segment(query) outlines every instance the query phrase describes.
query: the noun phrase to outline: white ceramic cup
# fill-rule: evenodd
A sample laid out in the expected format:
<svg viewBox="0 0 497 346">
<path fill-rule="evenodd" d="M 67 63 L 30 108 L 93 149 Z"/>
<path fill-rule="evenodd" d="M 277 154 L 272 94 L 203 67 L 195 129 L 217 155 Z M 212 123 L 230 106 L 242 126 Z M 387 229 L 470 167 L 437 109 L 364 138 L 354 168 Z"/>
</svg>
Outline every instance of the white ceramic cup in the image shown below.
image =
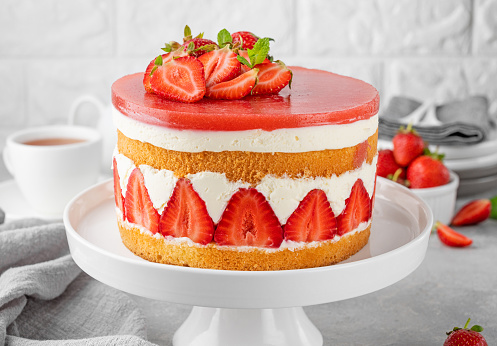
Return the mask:
<svg viewBox="0 0 497 346">
<path fill-rule="evenodd" d="M 100 171 L 100 162 L 102 147 L 102 137 L 98 131 L 89 127 L 62 125 L 53 125 L 25 129 L 8 136 L 3 154 L 5 164 L 9 172 L 13 175 L 18 186 L 27 201 L 35 211 L 46 217 L 60 218 L 67 203 L 78 193 L 97 182 Z M 75 143 L 52 145 L 40 145 L 26 144 L 33 141 L 46 140 L 56 138 L 81 140 Z"/>
<path fill-rule="evenodd" d="M 117 141 L 117 130 L 113 122 L 111 105 L 106 105 L 97 98 L 91 95 L 83 95 L 74 101 L 69 112 L 68 123 L 71 125 L 84 125 L 82 117 L 79 110 L 83 105 L 91 105 L 95 110 L 92 119 L 97 118 L 93 127 L 99 131 L 102 136 L 102 141 L 103 145 L 101 163 L 101 171 L 103 174 L 112 175 L 112 160 L 113 154 Z"/>
</svg>

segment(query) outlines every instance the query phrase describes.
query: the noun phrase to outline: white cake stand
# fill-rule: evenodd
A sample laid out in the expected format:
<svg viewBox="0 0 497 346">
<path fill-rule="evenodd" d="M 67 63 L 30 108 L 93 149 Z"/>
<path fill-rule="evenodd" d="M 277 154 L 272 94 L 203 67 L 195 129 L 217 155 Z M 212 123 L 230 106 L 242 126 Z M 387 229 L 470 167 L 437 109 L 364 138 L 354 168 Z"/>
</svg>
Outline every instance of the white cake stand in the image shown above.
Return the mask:
<svg viewBox="0 0 497 346">
<path fill-rule="evenodd" d="M 324 344 L 322 335 L 307 317 L 301 307 L 311 305 L 333 302 L 363 295 L 391 285 L 407 276 L 419 266 L 425 255 L 432 223 L 432 214 L 429 208 L 422 200 L 400 185 L 378 178 L 372 230 L 369 242 L 360 252 L 340 264 L 320 268 L 265 272 L 247 272 L 200 269 L 159 264 L 146 261 L 132 254 L 121 242 L 116 222 L 112 181 L 103 182 L 79 194 L 68 205 L 64 213 L 64 220 L 70 250 L 75 262 L 88 274 L 107 285 L 132 294 L 149 298 L 194 306 L 191 314 L 175 334 L 173 341 L 175 346 L 201 346 L 228 345 L 246 346 L 260 345 L 315 346 Z"/>
</svg>

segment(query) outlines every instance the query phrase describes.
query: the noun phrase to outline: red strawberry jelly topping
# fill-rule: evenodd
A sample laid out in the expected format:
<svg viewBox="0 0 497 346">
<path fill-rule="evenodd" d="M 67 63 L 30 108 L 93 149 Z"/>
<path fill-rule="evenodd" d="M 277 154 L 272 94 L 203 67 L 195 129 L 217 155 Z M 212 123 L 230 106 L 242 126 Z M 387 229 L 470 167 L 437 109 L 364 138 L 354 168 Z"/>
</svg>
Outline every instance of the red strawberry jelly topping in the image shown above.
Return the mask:
<svg viewBox="0 0 497 346">
<path fill-rule="evenodd" d="M 143 73 L 137 73 L 120 78 L 112 85 L 112 103 L 122 114 L 139 121 L 168 128 L 219 131 L 235 131 L 257 129 L 269 131 L 281 128 L 294 128 L 334 124 L 344 124 L 372 117 L 379 111 L 379 96 L 376 89 L 363 81 L 329 72 L 298 67 L 289 67 L 293 72 L 292 88 L 285 87 L 278 95 L 266 95 L 248 96 L 239 100 L 216 100 L 204 98 L 193 104 L 187 104 L 166 100 L 157 95 L 146 93 L 143 84 Z"/>
</svg>

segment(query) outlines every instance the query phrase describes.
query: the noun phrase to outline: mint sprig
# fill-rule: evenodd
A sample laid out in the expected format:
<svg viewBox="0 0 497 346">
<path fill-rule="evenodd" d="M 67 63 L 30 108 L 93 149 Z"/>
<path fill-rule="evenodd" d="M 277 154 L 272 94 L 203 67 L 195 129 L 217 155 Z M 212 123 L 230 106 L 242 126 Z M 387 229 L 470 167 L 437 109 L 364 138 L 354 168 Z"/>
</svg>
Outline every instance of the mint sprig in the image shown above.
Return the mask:
<svg viewBox="0 0 497 346">
<path fill-rule="evenodd" d="M 239 55 L 237 58 L 239 62 L 251 68 L 258 64 L 262 63 L 266 58 L 268 54 L 270 49 L 269 44 L 270 38 L 265 37 L 258 40 L 254 45 L 253 49 L 247 49 L 247 53 L 250 61 Z"/>
<path fill-rule="evenodd" d="M 232 39 L 231 35 L 227 29 L 223 29 L 218 33 L 217 38 L 218 44 L 220 48 L 222 48 L 229 44 L 232 44 Z"/>
</svg>

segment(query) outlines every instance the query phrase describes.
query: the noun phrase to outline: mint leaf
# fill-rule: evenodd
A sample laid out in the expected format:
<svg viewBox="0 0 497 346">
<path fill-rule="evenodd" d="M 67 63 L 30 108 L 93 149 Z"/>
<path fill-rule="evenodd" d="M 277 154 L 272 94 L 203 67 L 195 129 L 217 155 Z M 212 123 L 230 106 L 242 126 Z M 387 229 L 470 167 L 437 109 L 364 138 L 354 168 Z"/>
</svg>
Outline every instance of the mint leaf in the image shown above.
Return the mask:
<svg viewBox="0 0 497 346">
<path fill-rule="evenodd" d="M 490 199 L 491 205 L 491 209 L 490 218 L 497 219 L 497 196 L 494 196 L 494 197 Z"/>
<path fill-rule="evenodd" d="M 217 37 L 218 43 L 220 48 L 222 48 L 227 45 L 227 44 L 232 43 L 232 39 L 231 35 L 228 30 L 224 29 L 223 29 L 218 33 Z"/>
<path fill-rule="evenodd" d="M 237 55 L 237 59 L 240 63 L 245 65 L 249 67 L 250 68 L 252 68 L 252 65 L 243 57 L 239 55 Z"/>
<path fill-rule="evenodd" d="M 263 62 L 266 58 L 269 52 L 269 38 L 265 38 L 259 39 L 254 45 L 253 49 L 248 49 L 247 51 L 250 61 L 253 67 L 254 66 Z"/>
</svg>

